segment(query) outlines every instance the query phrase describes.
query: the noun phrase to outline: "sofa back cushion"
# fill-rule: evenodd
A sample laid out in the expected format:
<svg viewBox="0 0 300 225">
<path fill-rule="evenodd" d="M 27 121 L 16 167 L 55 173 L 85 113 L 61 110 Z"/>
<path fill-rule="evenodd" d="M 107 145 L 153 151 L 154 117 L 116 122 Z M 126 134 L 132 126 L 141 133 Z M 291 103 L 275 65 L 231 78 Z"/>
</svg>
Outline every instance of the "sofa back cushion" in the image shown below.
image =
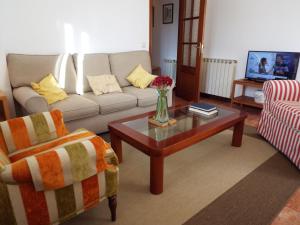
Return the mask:
<svg viewBox="0 0 300 225">
<path fill-rule="evenodd" d="M 83 91 L 86 92 L 91 92 L 92 90 L 88 82 L 87 77 L 88 76 L 94 76 L 107 74 L 107 75 L 111 74 L 109 59 L 108 54 L 96 53 L 94 54 L 74 54 L 73 57 L 76 70 L 78 78 L 78 82 L 82 82 Z"/>
<path fill-rule="evenodd" d="M 109 57 L 111 68 L 111 70 L 112 74 L 116 75 L 117 78 L 121 87 L 125 87 L 131 85 L 126 78 L 140 63 L 144 69 L 149 73 L 151 73 L 152 72 L 150 56 L 148 51 L 133 51 L 131 52 L 127 52 L 110 54 Z"/>
<path fill-rule="evenodd" d="M 13 88 L 25 86 L 31 86 L 31 81 L 36 83 L 40 81 L 47 75 L 51 73 L 55 76 L 61 87 L 68 93 L 76 93 L 76 75 L 72 57 L 66 54 L 56 55 L 33 55 L 11 54 L 7 54 L 7 60 L 8 70 L 11 84 Z"/>
</svg>

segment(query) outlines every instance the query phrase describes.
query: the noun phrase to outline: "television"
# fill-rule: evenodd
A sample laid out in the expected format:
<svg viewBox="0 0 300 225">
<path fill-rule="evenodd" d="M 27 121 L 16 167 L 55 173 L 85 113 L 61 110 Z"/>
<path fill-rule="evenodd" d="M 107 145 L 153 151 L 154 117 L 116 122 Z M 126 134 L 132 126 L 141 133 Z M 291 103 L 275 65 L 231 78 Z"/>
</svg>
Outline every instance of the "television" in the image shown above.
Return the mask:
<svg viewBox="0 0 300 225">
<path fill-rule="evenodd" d="M 299 63 L 300 53 L 294 52 L 287 52 L 265 51 L 249 51 L 248 54 L 246 73 L 245 78 L 252 80 L 260 81 L 273 80 L 288 80 L 286 79 L 292 80 L 296 78 Z"/>
</svg>

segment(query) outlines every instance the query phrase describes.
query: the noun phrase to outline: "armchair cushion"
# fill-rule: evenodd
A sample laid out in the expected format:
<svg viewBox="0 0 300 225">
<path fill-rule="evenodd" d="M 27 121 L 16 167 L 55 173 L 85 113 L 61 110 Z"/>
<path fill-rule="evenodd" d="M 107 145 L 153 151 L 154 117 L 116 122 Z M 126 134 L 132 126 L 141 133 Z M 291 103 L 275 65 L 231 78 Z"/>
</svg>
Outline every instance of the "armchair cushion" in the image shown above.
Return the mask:
<svg viewBox="0 0 300 225">
<path fill-rule="evenodd" d="M 22 149 L 26 148 L 45 142 L 64 136 L 68 133 L 63 121 L 61 112 L 57 110 L 54 111 L 41 113 L 14 119 L 8 120 L 0 123 L 0 147 L 6 154 L 15 152 Z"/>
<path fill-rule="evenodd" d="M 4 170 L 1 173 L 1 180 L 6 183 L 12 184 L 29 183 L 33 183 L 35 187 L 36 191 L 51 190 L 62 188 L 75 183 L 80 182 L 88 178 L 106 170 L 109 167 L 105 160 L 106 149 L 110 147 L 98 136 L 95 136 L 90 139 L 73 143 L 70 142 L 63 147 L 58 147 L 24 158 L 6 166 Z"/>
</svg>

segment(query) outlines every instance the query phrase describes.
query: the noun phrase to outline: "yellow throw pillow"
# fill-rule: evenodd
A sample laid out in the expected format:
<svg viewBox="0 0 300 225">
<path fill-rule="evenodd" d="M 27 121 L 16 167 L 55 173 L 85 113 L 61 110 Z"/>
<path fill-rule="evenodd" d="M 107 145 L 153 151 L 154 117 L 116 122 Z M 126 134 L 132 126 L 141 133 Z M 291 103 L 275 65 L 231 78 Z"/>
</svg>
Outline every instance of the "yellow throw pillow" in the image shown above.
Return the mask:
<svg viewBox="0 0 300 225">
<path fill-rule="evenodd" d="M 138 88 L 144 89 L 150 85 L 152 81 L 156 78 L 156 76 L 149 73 L 141 66 L 143 65 L 138 65 L 130 74 L 127 78 L 128 81 L 134 86 Z"/>
<path fill-rule="evenodd" d="M 119 85 L 114 75 L 99 75 L 95 76 L 87 76 L 87 77 L 89 84 L 95 95 L 101 95 L 107 93 L 118 92 L 122 92 L 122 90 Z"/>
<path fill-rule="evenodd" d="M 67 98 L 68 96 L 64 90 L 60 88 L 55 78 L 52 74 L 49 74 L 38 83 L 31 82 L 31 85 L 34 90 L 39 94 L 46 98 L 48 104 L 52 104 L 56 102 Z"/>
</svg>

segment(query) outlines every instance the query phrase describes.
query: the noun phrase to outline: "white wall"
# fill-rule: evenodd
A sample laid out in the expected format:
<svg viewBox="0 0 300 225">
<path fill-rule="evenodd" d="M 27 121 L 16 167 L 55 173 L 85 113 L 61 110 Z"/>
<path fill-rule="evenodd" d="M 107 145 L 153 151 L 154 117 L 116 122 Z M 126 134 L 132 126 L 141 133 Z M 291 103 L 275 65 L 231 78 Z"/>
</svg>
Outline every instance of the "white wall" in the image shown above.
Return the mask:
<svg viewBox="0 0 300 225">
<path fill-rule="evenodd" d="M 239 63 L 237 70 L 237 76 L 242 79 L 245 73 L 247 56 L 248 50 L 267 50 L 290 51 L 300 52 L 300 0 L 286 0 L 282 1 L 276 0 L 207 0 L 207 10 L 205 38 L 205 57 L 211 57 L 231 59 L 237 59 Z M 299 69 L 297 79 L 300 80 Z"/>
<path fill-rule="evenodd" d="M 177 54 L 178 32 L 178 27 L 179 5 L 179 0 L 154 0 L 153 3 L 155 7 L 155 26 L 153 29 L 153 46 L 152 61 L 153 65 L 162 67 L 162 73 L 166 73 L 163 68 L 164 59 L 177 59 Z M 174 5 L 174 11 L 173 24 L 162 24 L 162 16 L 163 4 L 167 4 L 172 2 Z"/>
<path fill-rule="evenodd" d="M 5 54 L 10 53 L 45 54 L 71 52 L 113 52 L 144 49 L 149 49 L 149 0 L 42 0 L 0 0 L 0 89 L 4 90 L 9 96 L 12 104 L 11 92 L 10 91 L 5 59 Z"/>
</svg>

